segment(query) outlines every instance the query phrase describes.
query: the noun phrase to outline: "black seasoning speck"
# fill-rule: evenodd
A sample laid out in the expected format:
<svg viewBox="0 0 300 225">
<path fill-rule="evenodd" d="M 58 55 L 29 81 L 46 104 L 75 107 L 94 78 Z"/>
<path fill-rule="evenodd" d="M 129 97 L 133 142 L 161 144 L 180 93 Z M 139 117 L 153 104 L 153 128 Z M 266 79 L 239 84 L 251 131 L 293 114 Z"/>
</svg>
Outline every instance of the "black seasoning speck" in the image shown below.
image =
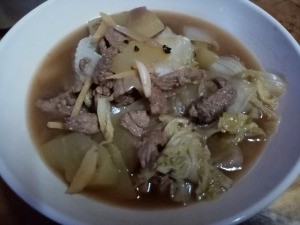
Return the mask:
<svg viewBox="0 0 300 225">
<path fill-rule="evenodd" d="M 134 51 L 137 52 L 139 51 L 139 47 L 138 46 L 134 46 Z"/>
<path fill-rule="evenodd" d="M 162 50 L 163 48 L 164 53 L 169 54 L 171 53 L 171 48 L 166 45 L 163 45 Z"/>
<path fill-rule="evenodd" d="M 127 39 L 123 41 L 126 45 L 127 44 L 129 43 L 129 39 L 128 41 Z"/>
</svg>

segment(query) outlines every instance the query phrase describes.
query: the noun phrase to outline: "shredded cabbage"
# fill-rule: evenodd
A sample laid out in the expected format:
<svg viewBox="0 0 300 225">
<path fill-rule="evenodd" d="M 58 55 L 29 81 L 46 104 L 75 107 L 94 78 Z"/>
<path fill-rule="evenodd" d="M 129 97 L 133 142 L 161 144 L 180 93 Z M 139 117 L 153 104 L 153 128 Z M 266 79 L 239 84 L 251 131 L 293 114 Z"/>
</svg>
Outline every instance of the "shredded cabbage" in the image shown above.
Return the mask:
<svg viewBox="0 0 300 225">
<path fill-rule="evenodd" d="M 274 119 L 278 121 L 280 120 L 280 117 L 277 112 L 268 107 L 269 106 L 264 105 L 262 101 L 257 98 L 257 96 L 255 96 L 251 98 L 250 101 L 254 106 L 260 110 L 261 110 L 261 111 L 264 115 L 265 116 L 268 118 Z"/>
<path fill-rule="evenodd" d="M 200 166 L 198 160 L 201 158 L 205 160 L 209 158 L 210 154 L 209 152 L 205 152 L 202 144 L 197 138 L 196 133 L 186 129 L 180 131 L 173 135 L 160 155 L 157 161 L 158 166 L 157 167 L 158 171 L 165 174 L 169 173 L 171 177 L 177 180 L 182 180 L 187 179 L 195 183 L 198 179 L 198 170 Z"/>
<path fill-rule="evenodd" d="M 216 167 L 212 165 L 210 158 L 210 152 L 205 143 L 202 143 L 201 136 L 194 128 L 191 124 L 187 124 L 187 121 L 181 118 L 176 118 L 168 122 L 168 123 L 164 130 L 168 136 L 169 140 L 159 157 L 157 161 L 154 170 L 160 173 L 169 175 L 174 181 L 171 185 L 171 197 L 176 201 L 181 201 L 185 203 L 187 202 L 191 194 L 191 186 L 192 184 L 196 185 L 195 192 L 198 199 L 215 197 L 218 194 L 224 191 L 231 186 L 231 180 L 228 178 L 225 179 L 223 174 Z M 214 182 L 214 190 L 212 190 L 210 186 Z M 143 172 L 148 175 L 148 180 L 150 172 Z M 146 174 L 143 178 L 147 178 Z"/>
<path fill-rule="evenodd" d="M 223 132 L 227 132 L 231 134 L 234 134 L 235 136 L 232 140 L 233 143 L 237 144 L 243 140 L 248 137 L 256 136 L 260 136 L 265 137 L 265 132 L 254 122 L 251 119 L 248 115 L 241 113 L 239 113 L 225 112 L 219 120 L 218 126 L 221 131 Z"/>
<path fill-rule="evenodd" d="M 182 117 L 178 117 L 166 116 L 164 115 L 159 118 L 161 121 L 168 122 L 164 130 L 169 140 L 175 133 L 176 133 L 180 131 L 183 127 L 188 130 L 192 130 L 191 126 L 187 124 L 189 123 L 188 119 Z"/>
</svg>

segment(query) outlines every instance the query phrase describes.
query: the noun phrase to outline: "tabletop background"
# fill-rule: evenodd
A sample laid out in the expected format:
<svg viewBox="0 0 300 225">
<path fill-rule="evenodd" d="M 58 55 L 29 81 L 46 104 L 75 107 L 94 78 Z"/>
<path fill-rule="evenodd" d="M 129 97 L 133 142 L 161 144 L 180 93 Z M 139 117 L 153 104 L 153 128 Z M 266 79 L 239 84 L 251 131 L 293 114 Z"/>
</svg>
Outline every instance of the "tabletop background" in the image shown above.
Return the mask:
<svg viewBox="0 0 300 225">
<path fill-rule="evenodd" d="M 285 224 L 300 225 L 300 176 L 292 186 L 267 208 L 253 217 L 239 225 L 253 225 L 272 224 L 270 225 Z M 41 225 L 55 225 L 57 224 L 39 213 L 32 208 L 15 194 L 0 177 L 0 224 L 11 225 Z M 251 0 L 256 4 L 262 8 L 274 17 L 293 35 L 296 40 L 300 43 L 300 0 Z M 14 9 L 13 6 L 16 0 L 1 0 L 0 7 L 0 38 L 22 15 L 44 1 L 45 0 L 30 0 L 18 1 L 19 6 L 21 3 L 21 10 Z"/>
</svg>

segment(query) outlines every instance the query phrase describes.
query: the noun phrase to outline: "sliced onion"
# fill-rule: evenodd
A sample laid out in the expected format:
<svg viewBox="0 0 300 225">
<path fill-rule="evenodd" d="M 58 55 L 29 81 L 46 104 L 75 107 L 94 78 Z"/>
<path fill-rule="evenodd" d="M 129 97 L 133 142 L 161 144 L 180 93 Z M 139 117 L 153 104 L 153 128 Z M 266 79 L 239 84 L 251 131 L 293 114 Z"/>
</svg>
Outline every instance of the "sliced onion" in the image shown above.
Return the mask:
<svg viewBox="0 0 300 225">
<path fill-rule="evenodd" d="M 281 78 L 277 75 L 270 73 L 264 72 L 260 72 L 261 76 L 263 77 L 265 82 L 264 85 L 266 85 L 269 91 L 277 96 L 278 96 L 282 95 L 285 91 L 287 87 L 287 83 Z"/>
<path fill-rule="evenodd" d="M 110 76 L 105 77 L 104 79 L 113 79 L 117 80 L 125 78 L 132 76 L 136 76 L 137 75 L 137 71 L 135 70 L 130 70 L 128 71 L 123 72 L 115 74 L 114 74 Z"/>
<path fill-rule="evenodd" d="M 100 129 L 105 138 L 105 140 L 107 143 L 112 142 L 114 134 L 114 129 L 111 120 L 110 114 L 111 110 L 110 103 L 110 98 L 108 97 L 104 97 L 102 98 L 98 98 L 97 105 L 97 112 L 98 120 L 100 125 Z"/>
<path fill-rule="evenodd" d="M 132 88 L 136 88 L 142 95 L 143 91 L 143 88 L 141 82 L 141 81 L 138 76 L 130 76 L 123 79 L 123 87 L 125 91 L 126 89 L 126 92 L 132 89 Z"/>
<path fill-rule="evenodd" d="M 147 68 L 143 63 L 137 60 L 136 61 L 136 65 L 139 72 L 143 89 L 145 97 L 148 98 L 151 96 L 151 78 Z"/>
<path fill-rule="evenodd" d="M 158 42 L 151 38 L 149 38 L 139 33 L 133 31 L 125 27 L 119 25 L 115 25 L 114 28 L 116 30 L 135 40 L 139 42 L 142 42 L 154 47 L 162 47 L 162 45 L 158 43 Z"/>
<path fill-rule="evenodd" d="M 238 113 L 244 112 L 245 109 L 251 98 L 255 95 L 256 91 L 256 86 L 247 81 L 243 79 L 234 78 L 236 79 L 232 79 L 231 82 L 232 87 L 236 90 L 237 94 L 237 96 L 234 103 L 228 108 L 228 111 Z"/>
<path fill-rule="evenodd" d="M 208 43 L 216 47 L 216 49 L 220 49 L 219 48 L 217 41 L 212 38 L 208 33 L 204 31 L 199 29 L 199 28 L 189 26 L 185 26 L 183 29 L 183 34 L 188 38 L 193 41 L 199 41 Z"/>
<path fill-rule="evenodd" d="M 90 35 L 92 35 L 98 30 L 99 26 L 101 23 L 101 19 L 98 17 L 95 18 L 88 21 L 88 27 Z"/>
<path fill-rule="evenodd" d="M 87 37 L 80 40 L 76 49 L 75 55 L 74 68 L 76 73 L 81 81 L 83 82 L 85 81 L 87 76 L 92 76 L 93 73 L 97 63 L 101 57 L 100 55 L 96 53 L 96 48 L 97 46 L 92 42 L 92 38 L 91 37 Z M 85 66 L 85 69 L 83 70 L 80 69 L 80 63 L 84 58 L 87 62 Z"/>
<path fill-rule="evenodd" d="M 147 37 L 132 31 L 125 27 L 119 25 L 115 25 L 114 28 L 116 30 L 137 41 L 142 42 L 144 42 L 147 38 Z"/>
<path fill-rule="evenodd" d="M 106 30 L 106 26 L 105 23 L 101 22 L 101 23 L 98 28 L 92 36 L 92 40 L 94 44 L 95 44 L 99 43 L 102 38 L 104 35 Z"/>
<path fill-rule="evenodd" d="M 143 89 L 139 75 L 135 75 L 131 76 L 128 76 L 122 79 L 119 79 L 115 80 L 115 81 L 114 87 L 118 89 L 117 96 L 115 91 L 114 96 L 115 97 L 117 97 L 124 94 L 134 88 L 138 90 L 140 94 L 144 95 L 143 94 Z"/>
<path fill-rule="evenodd" d="M 109 15 L 105 13 L 101 12 L 100 15 L 102 20 L 106 25 L 111 26 L 115 26 L 116 24 L 110 15 Z"/>
<path fill-rule="evenodd" d="M 241 63 L 241 62 L 236 59 L 232 57 L 220 57 L 207 69 L 212 72 L 217 73 L 223 74 L 228 76 L 232 76 L 246 70 L 246 69 Z"/>
<path fill-rule="evenodd" d="M 98 155 L 97 148 L 94 144 L 86 153 L 82 161 L 80 166 L 72 180 L 72 181 L 67 191 L 70 194 L 77 193 L 84 189 L 90 181 L 94 175 L 96 171 L 97 161 Z"/>
<path fill-rule="evenodd" d="M 205 48 L 196 48 L 195 51 L 196 56 L 195 58 L 198 63 L 199 68 L 207 70 L 219 57 L 217 54 L 210 50 Z"/>
</svg>

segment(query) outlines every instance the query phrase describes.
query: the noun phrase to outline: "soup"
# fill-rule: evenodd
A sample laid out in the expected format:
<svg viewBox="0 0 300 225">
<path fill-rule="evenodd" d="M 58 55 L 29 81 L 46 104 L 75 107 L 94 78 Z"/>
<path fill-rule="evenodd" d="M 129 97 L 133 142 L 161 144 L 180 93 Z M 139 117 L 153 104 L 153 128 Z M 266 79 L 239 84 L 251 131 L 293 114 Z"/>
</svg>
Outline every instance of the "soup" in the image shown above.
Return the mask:
<svg viewBox="0 0 300 225">
<path fill-rule="evenodd" d="M 285 83 L 276 75 L 260 72 L 261 67 L 252 55 L 234 38 L 225 32 L 206 22 L 188 16 L 166 12 L 151 12 L 144 8 L 138 8 L 131 11 L 111 16 L 102 13 L 102 21 L 96 19 L 72 33 L 58 44 L 47 56 L 34 77 L 29 98 L 29 121 L 33 139 L 41 156 L 52 170 L 69 186 L 67 193 L 82 193 L 105 202 L 128 207 L 153 208 L 180 206 L 204 200 L 212 200 L 231 187 L 237 179 L 248 171 L 261 152 L 267 140 L 276 129 L 279 121 L 276 111 L 279 96 L 284 92 Z M 144 23 L 153 25 L 148 27 Z"/>
</svg>

